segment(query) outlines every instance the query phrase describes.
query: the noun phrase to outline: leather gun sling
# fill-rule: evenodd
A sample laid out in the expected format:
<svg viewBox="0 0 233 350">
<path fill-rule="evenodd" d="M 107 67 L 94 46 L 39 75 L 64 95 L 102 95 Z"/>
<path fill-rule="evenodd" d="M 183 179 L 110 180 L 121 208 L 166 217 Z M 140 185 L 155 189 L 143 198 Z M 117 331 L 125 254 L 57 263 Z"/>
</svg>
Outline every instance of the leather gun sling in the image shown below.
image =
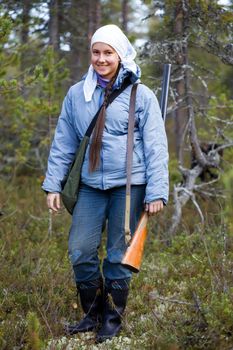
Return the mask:
<svg viewBox="0 0 233 350">
<path fill-rule="evenodd" d="M 131 239 L 130 224 L 130 212 L 131 190 L 131 181 L 132 165 L 133 155 L 134 135 L 135 113 L 136 92 L 137 90 L 138 84 L 134 84 L 131 91 L 130 99 L 129 112 L 128 129 L 127 144 L 126 165 L 127 178 L 126 187 L 126 197 L 125 218 L 125 240 L 127 245 L 130 241 Z"/>
</svg>

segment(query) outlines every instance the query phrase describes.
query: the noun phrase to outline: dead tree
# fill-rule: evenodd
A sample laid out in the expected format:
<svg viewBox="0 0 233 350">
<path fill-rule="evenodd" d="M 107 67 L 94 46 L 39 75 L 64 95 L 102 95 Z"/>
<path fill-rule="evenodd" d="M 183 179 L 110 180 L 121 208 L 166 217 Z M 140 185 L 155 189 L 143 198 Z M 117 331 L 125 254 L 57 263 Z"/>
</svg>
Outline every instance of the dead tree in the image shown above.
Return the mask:
<svg viewBox="0 0 233 350">
<path fill-rule="evenodd" d="M 183 50 L 182 54 L 184 63 L 182 68 L 183 72 L 185 87 L 185 101 L 188 121 L 185 129 L 183 133 L 183 141 L 187 136 L 191 151 L 195 159 L 195 165 L 189 168 L 184 165 L 184 158 L 182 154 L 183 148 L 181 144 L 179 155 L 179 169 L 182 175 L 183 180 L 182 183 L 174 185 L 173 196 L 174 204 L 173 209 L 173 213 L 170 226 L 168 232 L 168 236 L 171 237 L 175 234 L 180 223 L 184 206 L 191 200 L 199 215 L 202 223 L 204 222 L 204 216 L 196 198 L 196 194 L 204 193 L 206 196 L 215 197 L 216 193 L 209 187 L 219 180 L 218 176 L 206 182 L 198 183 L 197 181 L 200 176 L 204 172 L 214 168 L 220 171 L 220 165 L 221 155 L 224 149 L 233 146 L 233 139 L 231 139 L 224 137 L 224 133 L 222 133 L 222 144 L 210 148 L 207 152 L 202 148 L 200 139 L 199 141 L 196 125 L 196 118 L 193 103 L 193 95 L 191 87 L 190 75 L 191 67 L 189 63 L 188 53 L 188 49 L 189 25 L 190 27 L 188 9 L 189 11 L 188 1 L 182 1 L 182 6 L 184 13 L 184 25 Z M 226 62 L 231 63 L 230 58 L 226 60 Z"/>
</svg>

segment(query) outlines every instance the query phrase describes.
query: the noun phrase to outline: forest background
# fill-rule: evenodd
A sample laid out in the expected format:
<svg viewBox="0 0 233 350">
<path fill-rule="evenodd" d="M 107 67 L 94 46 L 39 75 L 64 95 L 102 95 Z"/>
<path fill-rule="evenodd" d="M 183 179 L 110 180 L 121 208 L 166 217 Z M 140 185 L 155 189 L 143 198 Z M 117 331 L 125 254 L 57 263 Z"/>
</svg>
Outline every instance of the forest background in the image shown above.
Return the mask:
<svg viewBox="0 0 233 350">
<path fill-rule="evenodd" d="M 231 349 L 233 345 L 233 222 L 233 172 L 232 168 L 233 144 L 233 46 L 232 42 L 233 24 L 233 1 L 228 1 L 225 5 L 215 0 L 179 0 L 153 1 L 131 0 L 92 0 L 8 1 L 0 0 L 0 166 L 1 171 L 0 186 L 0 349 L 7 349 Z M 64 336 L 63 325 L 80 317 L 81 313 L 75 290 L 71 268 L 67 256 L 67 239 L 70 217 L 64 210 L 54 216 L 46 209 L 45 196 L 40 187 L 44 176 L 49 148 L 63 99 L 69 87 L 81 78 L 88 67 L 89 39 L 97 27 L 109 23 L 120 25 L 138 50 L 137 61 L 142 69 L 142 79 L 160 98 L 163 63 L 172 63 L 172 71 L 166 123 L 170 156 L 170 202 L 162 214 L 150 220 L 144 260 L 140 273 L 134 276 L 123 329 L 120 337 L 100 345 L 94 345 L 94 335 L 90 333 L 69 338 Z M 104 255 L 106 238 L 104 234 L 100 255 Z"/>
</svg>

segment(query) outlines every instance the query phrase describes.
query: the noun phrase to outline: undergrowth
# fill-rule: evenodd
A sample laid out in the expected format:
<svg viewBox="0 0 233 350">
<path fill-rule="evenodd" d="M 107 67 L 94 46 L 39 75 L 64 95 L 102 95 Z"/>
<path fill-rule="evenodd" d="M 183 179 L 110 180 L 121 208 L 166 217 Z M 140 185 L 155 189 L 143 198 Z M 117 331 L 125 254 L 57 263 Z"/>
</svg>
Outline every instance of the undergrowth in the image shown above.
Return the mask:
<svg viewBox="0 0 233 350">
<path fill-rule="evenodd" d="M 1 197 L 0 236 L 0 349 L 56 350 L 113 349 L 131 350 L 150 349 L 167 350 L 190 349 L 231 350 L 233 342 L 233 238 L 226 226 L 198 228 L 191 234 L 179 232 L 169 247 L 153 231 L 154 224 L 150 225 L 151 229 L 147 240 L 145 254 L 140 273 L 133 276 L 129 299 L 120 336 L 103 344 L 95 345 L 93 332 L 66 338 L 63 330 L 64 324 L 75 320 L 81 317 L 80 305 L 77 303 L 72 271 L 67 254 L 67 242 L 70 217 L 63 211 L 51 218 L 45 205 L 45 196 L 40 189 L 39 180 L 23 178 L 13 185 L 0 182 Z"/>
</svg>

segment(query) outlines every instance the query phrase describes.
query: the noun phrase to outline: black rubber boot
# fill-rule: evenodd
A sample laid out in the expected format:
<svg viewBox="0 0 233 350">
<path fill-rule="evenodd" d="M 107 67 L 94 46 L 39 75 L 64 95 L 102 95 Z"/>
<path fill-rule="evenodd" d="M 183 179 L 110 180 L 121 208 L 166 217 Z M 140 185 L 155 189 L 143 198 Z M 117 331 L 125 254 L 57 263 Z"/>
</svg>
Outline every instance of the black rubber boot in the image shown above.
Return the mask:
<svg viewBox="0 0 233 350">
<path fill-rule="evenodd" d="M 120 331 L 122 327 L 122 317 L 126 306 L 129 289 L 129 279 L 121 280 L 112 281 L 110 285 L 105 287 L 104 296 L 104 306 L 102 327 L 97 334 L 96 343 L 100 343 L 117 335 Z"/>
<path fill-rule="evenodd" d="M 102 278 L 98 280 L 90 281 L 81 283 L 77 285 L 78 292 L 80 296 L 81 305 L 83 310 L 85 314 L 84 318 L 79 322 L 77 324 L 71 325 L 66 326 L 66 333 L 72 335 L 81 332 L 86 332 L 96 330 L 100 326 L 102 317 L 103 309 L 103 283 Z"/>
</svg>

